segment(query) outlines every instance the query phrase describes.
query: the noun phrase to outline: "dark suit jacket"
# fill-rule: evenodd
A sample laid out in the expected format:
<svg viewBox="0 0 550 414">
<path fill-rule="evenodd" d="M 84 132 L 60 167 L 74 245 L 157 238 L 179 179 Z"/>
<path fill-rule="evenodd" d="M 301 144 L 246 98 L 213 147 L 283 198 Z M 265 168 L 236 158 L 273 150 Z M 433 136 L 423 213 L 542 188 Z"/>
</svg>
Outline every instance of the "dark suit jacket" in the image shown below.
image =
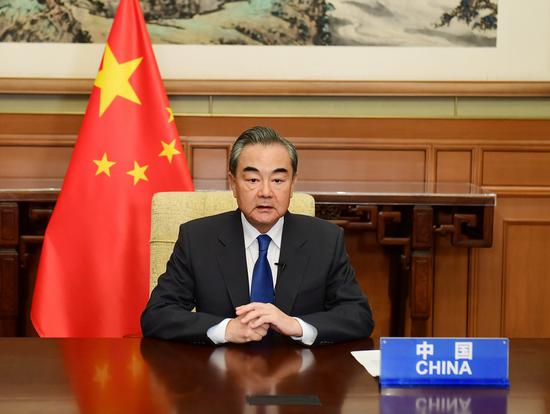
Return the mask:
<svg viewBox="0 0 550 414">
<path fill-rule="evenodd" d="M 235 307 L 250 303 L 244 240 L 240 210 L 191 221 L 181 225 L 179 235 L 165 273 L 161 275 L 140 321 L 144 336 L 181 340 L 197 343 L 211 343 L 206 334 L 208 329 L 225 319 L 235 317 Z M 284 269 L 280 266 L 275 289 L 275 305 L 288 315 L 298 317 L 317 328 L 318 332 L 315 345 L 370 336 L 374 325 L 370 307 L 358 284 L 348 259 L 343 240 L 343 231 L 337 226 L 317 218 L 287 213 L 284 222 L 279 263 L 285 263 Z"/>
</svg>

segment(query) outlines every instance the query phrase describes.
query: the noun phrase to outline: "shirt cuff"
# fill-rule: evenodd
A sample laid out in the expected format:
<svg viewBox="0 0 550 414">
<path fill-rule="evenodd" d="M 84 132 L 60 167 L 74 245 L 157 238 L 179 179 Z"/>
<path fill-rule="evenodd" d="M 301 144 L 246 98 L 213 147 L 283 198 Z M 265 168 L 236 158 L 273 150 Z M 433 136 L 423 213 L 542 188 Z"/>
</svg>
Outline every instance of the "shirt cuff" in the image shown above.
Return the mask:
<svg viewBox="0 0 550 414">
<path fill-rule="evenodd" d="M 209 328 L 206 333 L 209 339 L 215 344 L 223 344 L 227 342 L 225 336 L 226 329 L 229 322 L 232 318 L 227 318 L 219 323 Z"/>
<path fill-rule="evenodd" d="M 299 318 L 295 317 L 294 319 L 300 324 L 302 329 L 303 333 L 301 337 L 296 337 L 294 336 L 290 337 L 294 340 L 299 341 L 306 345 L 312 345 L 315 341 L 318 334 L 318 330 L 312 325 L 307 323 Z"/>
</svg>

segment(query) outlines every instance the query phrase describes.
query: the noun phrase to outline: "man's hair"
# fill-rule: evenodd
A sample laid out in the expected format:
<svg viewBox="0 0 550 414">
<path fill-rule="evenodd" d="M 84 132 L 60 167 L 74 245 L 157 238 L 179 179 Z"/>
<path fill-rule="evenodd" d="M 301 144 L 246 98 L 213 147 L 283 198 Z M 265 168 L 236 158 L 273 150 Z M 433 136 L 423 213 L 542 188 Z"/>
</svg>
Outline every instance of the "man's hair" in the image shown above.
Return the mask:
<svg viewBox="0 0 550 414">
<path fill-rule="evenodd" d="M 260 144 L 265 146 L 277 144 L 282 145 L 287 149 L 290 159 L 293 172 L 293 176 L 297 173 L 298 157 L 294 144 L 282 137 L 272 128 L 261 126 L 256 126 L 245 131 L 237 138 L 232 147 L 229 159 L 229 168 L 232 175 L 236 176 L 238 160 L 243 149 L 248 145 Z"/>
</svg>

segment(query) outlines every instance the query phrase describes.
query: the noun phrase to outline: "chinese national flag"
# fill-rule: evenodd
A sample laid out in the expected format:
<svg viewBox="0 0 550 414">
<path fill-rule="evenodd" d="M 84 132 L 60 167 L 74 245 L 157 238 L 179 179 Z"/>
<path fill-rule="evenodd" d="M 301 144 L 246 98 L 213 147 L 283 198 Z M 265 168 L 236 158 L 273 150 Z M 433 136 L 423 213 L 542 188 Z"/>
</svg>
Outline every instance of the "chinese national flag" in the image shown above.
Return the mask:
<svg viewBox="0 0 550 414">
<path fill-rule="evenodd" d="M 153 193 L 161 191 L 192 191 L 193 187 L 183 151 L 159 72 L 138 0 L 121 0 L 108 40 L 100 67 L 58 201 L 46 232 L 36 283 L 31 313 L 33 323 L 40 336 L 57 337 L 116 337 L 140 332 L 139 318 L 148 298 L 149 279 L 150 204 Z"/>
</svg>

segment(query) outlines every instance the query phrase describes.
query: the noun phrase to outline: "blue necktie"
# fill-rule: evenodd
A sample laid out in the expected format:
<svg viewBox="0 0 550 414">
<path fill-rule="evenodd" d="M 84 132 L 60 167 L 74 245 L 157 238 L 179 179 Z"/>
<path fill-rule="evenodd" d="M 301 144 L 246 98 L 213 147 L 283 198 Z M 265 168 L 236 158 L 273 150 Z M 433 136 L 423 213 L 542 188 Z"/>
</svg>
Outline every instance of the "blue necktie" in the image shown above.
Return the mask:
<svg viewBox="0 0 550 414">
<path fill-rule="evenodd" d="M 274 303 L 274 292 L 272 275 L 267 256 L 268 247 L 271 239 L 268 235 L 263 234 L 263 235 L 258 236 L 259 255 L 253 270 L 251 290 L 250 296 L 251 302 Z"/>
</svg>

